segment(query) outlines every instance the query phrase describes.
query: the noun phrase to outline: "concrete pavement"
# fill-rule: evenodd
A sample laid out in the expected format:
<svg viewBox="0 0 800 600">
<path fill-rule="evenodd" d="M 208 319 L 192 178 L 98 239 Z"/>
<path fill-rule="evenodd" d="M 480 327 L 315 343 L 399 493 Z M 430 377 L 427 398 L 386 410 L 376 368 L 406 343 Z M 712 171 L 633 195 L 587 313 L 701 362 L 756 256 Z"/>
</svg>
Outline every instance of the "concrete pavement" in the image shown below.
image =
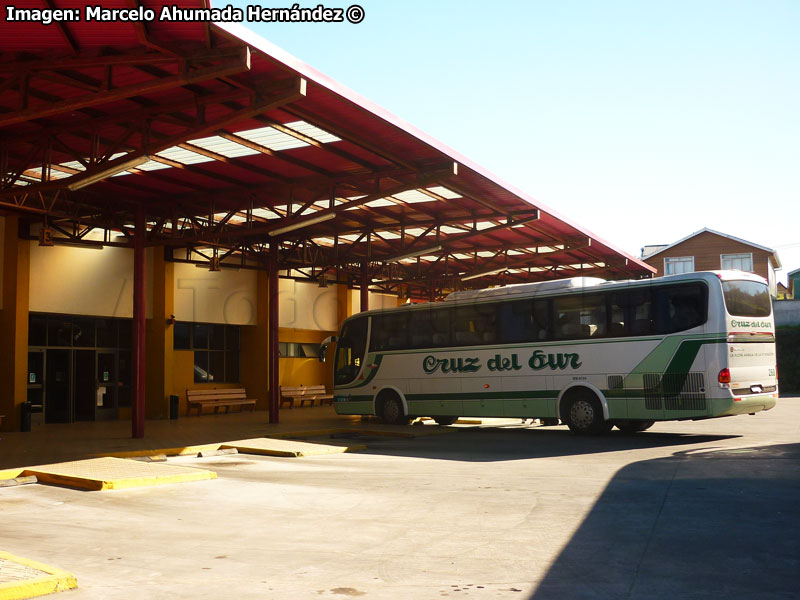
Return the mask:
<svg viewBox="0 0 800 600">
<path fill-rule="evenodd" d="M 523 426 L 517 421 L 494 421 L 483 425 L 456 427 L 452 435 L 406 438 L 347 433 L 336 441 L 356 441 L 367 446 L 363 452 L 314 456 L 300 459 L 239 455 L 169 458 L 168 464 L 214 470 L 217 480 L 93 494 L 40 485 L 0 489 L 4 550 L 68 569 L 81 584 L 63 598 L 350 598 L 654 598 L 797 598 L 797 592 L 800 459 L 796 450 L 800 432 L 800 399 L 783 399 L 775 410 L 757 415 L 707 421 L 661 423 L 642 435 L 577 438 L 564 429 Z M 183 437 L 188 444 L 214 431 Z"/>
</svg>

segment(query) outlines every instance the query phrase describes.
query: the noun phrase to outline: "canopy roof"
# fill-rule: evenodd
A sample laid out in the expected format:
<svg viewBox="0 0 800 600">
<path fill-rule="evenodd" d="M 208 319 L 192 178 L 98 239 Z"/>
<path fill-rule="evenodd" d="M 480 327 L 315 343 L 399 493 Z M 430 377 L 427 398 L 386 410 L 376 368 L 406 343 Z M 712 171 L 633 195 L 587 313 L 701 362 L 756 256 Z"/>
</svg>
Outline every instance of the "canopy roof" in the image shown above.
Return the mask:
<svg viewBox="0 0 800 600">
<path fill-rule="evenodd" d="M 431 291 L 587 275 L 615 278 L 649 277 L 654 270 L 491 174 L 474 163 L 242 27 L 198 22 L 85 22 L 83 3 L 70 0 L 19 0 L 16 9 L 81 9 L 81 20 L 51 24 L 0 21 L 0 210 L 25 214 L 24 233 L 35 239 L 42 227 L 58 243 L 129 245 L 136 205 L 145 206 L 148 245 L 165 246 L 170 259 L 241 268 L 265 268 L 270 242 L 279 249 L 279 267 L 284 275 L 349 282 L 368 280 L 372 288 L 428 297 Z M 103 8 L 149 7 L 158 13 L 165 2 L 158 0 L 106 0 Z M 208 8 L 203 0 L 180 0 L 183 8 Z"/>
</svg>

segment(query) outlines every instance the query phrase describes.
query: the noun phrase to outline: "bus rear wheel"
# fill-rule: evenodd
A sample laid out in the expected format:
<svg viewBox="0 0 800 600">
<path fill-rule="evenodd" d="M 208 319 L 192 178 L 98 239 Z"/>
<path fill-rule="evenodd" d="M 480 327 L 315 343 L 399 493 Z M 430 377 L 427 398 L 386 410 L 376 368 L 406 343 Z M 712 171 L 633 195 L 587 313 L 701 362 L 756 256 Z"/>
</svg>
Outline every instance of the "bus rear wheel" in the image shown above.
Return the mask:
<svg viewBox="0 0 800 600">
<path fill-rule="evenodd" d="M 452 425 L 458 420 L 458 416 L 434 416 L 433 419 L 438 425 L 443 426 L 447 426 Z"/>
<path fill-rule="evenodd" d="M 609 422 L 605 421 L 601 405 L 597 397 L 592 392 L 579 390 L 574 392 L 564 401 L 562 413 L 563 419 L 572 433 L 580 435 L 596 435 L 607 433 L 614 426 Z"/>
<path fill-rule="evenodd" d="M 405 414 L 401 400 L 396 394 L 390 393 L 381 395 L 378 415 L 384 423 L 398 425 L 405 425 L 409 423 L 410 417 Z"/>
</svg>

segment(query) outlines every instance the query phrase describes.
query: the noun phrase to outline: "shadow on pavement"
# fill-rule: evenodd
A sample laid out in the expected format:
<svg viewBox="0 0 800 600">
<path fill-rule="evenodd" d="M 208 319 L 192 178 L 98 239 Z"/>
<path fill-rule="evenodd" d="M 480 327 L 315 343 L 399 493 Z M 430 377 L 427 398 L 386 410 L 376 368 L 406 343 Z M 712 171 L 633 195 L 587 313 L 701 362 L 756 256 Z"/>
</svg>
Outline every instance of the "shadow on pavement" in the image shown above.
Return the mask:
<svg viewBox="0 0 800 600">
<path fill-rule="evenodd" d="M 572 435 L 566 428 L 520 428 L 485 427 L 461 429 L 452 433 L 419 437 L 411 441 L 407 439 L 354 434 L 336 437 L 365 441 L 368 449 L 361 453 L 381 455 L 391 455 L 465 462 L 485 462 L 519 460 L 629 451 L 687 445 L 709 444 L 741 436 L 734 435 L 702 435 L 648 432 L 632 435 L 626 435 L 616 431 L 604 436 L 586 437 Z"/>
<path fill-rule="evenodd" d="M 689 599 L 712 598 L 765 600 L 799 598 L 800 562 L 800 444 L 719 450 L 678 451 L 671 457 L 637 462 L 618 471 L 532 595 L 531 599 Z"/>
</svg>

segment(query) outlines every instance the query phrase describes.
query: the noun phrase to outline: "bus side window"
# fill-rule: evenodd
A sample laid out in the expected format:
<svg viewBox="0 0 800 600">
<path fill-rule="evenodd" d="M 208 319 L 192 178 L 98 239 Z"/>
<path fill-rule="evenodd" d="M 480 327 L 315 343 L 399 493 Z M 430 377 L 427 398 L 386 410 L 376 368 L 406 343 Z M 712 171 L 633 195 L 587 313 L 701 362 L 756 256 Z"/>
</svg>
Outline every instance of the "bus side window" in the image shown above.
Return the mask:
<svg viewBox="0 0 800 600">
<path fill-rule="evenodd" d="M 650 289 L 634 289 L 632 290 L 624 290 L 612 295 L 611 307 L 618 306 L 623 312 L 624 335 L 633 336 L 649 335 L 654 333 L 654 327 L 652 311 L 652 301 Z M 612 323 L 615 323 L 616 316 L 612 316 Z"/>
<path fill-rule="evenodd" d="M 494 343 L 497 338 L 497 330 L 496 305 L 478 305 L 476 306 L 465 306 L 459 307 L 452 311 L 452 326 L 453 344 L 467 346 Z"/>
<path fill-rule="evenodd" d="M 707 297 L 703 284 L 684 284 L 654 288 L 654 300 L 656 308 L 656 322 L 659 333 L 672 333 L 693 328 L 703 324 L 707 320 L 706 309 Z"/>
<path fill-rule="evenodd" d="M 550 301 L 545 299 L 540 299 L 534 301 L 531 313 L 532 320 L 532 324 L 535 335 L 532 339 L 538 341 L 543 341 L 552 339 L 552 321 L 550 307 Z"/>
<path fill-rule="evenodd" d="M 371 351 L 384 351 L 404 349 L 408 346 L 408 314 L 398 313 L 394 314 L 386 314 L 373 317 L 373 321 L 370 348 Z"/>
<path fill-rule="evenodd" d="M 431 311 L 432 347 L 443 347 L 451 345 L 450 320 L 450 311 L 447 309 L 436 309 Z"/>
<path fill-rule="evenodd" d="M 551 322 L 549 300 L 545 299 L 521 300 L 497 305 L 498 337 L 498 342 L 506 344 L 511 343 L 526 343 L 547 340 L 551 338 Z"/>
<path fill-rule="evenodd" d="M 560 297 L 554 299 L 554 310 L 556 318 L 556 327 L 555 331 L 556 339 L 575 339 L 589 336 L 588 326 L 584 332 L 581 321 L 582 301 L 581 297 Z"/>
<path fill-rule="evenodd" d="M 556 335 L 558 339 L 578 339 L 592 337 L 605 337 L 607 327 L 605 297 L 601 295 L 590 295 L 588 296 L 576 296 L 556 298 L 554 302 L 555 312 L 557 317 L 556 326 Z"/>
<path fill-rule="evenodd" d="M 609 318 L 608 337 L 623 337 L 626 335 L 625 326 L 626 321 L 625 310 L 625 296 L 622 294 L 611 294 L 609 300 L 609 310 L 608 314 Z"/>
<path fill-rule="evenodd" d="M 589 326 L 590 337 L 605 337 L 607 332 L 606 304 L 604 295 L 593 295 L 584 297 L 584 309 L 582 315 L 582 323 Z"/>
<path fill-rule="evenodd" d="M 422 309 L 413 312 L 409 316 L 408 328 L 410 337 L 410 348 L 425 348 L 432 346 L 432 339 L 433 335 L 431 319 L 431 309 Z"/>
<path fill-rule="evenodd" d="M 453 344 L 461 346 L 470 345 L 474 345 L 478 343 L 478 334 L 475 327 L 474 312 L 470 307 L 460 307 L 453 310 L 451 326 L 452 326 Z"/>
</svg>

